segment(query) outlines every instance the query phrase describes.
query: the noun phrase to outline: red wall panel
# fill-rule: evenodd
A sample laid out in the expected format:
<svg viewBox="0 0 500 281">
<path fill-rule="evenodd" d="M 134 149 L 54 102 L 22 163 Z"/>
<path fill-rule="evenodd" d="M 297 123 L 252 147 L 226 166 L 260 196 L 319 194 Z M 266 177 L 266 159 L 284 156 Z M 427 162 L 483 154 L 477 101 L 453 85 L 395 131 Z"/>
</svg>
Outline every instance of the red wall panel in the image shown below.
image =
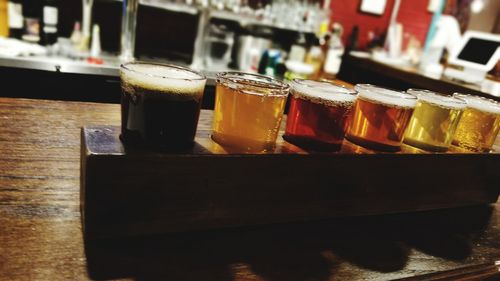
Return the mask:
<svg viewBox="0 0 500 281">
<path fill-rule="evenodd" d="M 388 26 L 395 0 L 387 0 L 386 7 L 383 15 L 374 15 L 360 12 L 359 7 L 362 0 L 331 0 L 332 22 L 338 22 L 342 24 L 344 28 L 344 33 L 343 38 L 345 43 L 353 28 L 356 24 L 359 28 L 358 46 L 364 48 L 368 40 L 368 34 L 371 30 L 380 33 L 385 32 Z M 423 43 L 432 17 L 431 13 L 427 11 L 428 0 L 402 0 L 397 20 L 403 24 L 403 33 L 412 34 Z M 406 41 L 408 36 L 405 36 Z"/>
<path fill-rule="evenodd" d="M 399 11 L 397 21 L 403 24 L 403 31 L 405 35 L 411 34 L 417 38 L 423 45 L 425 41 L 428 29 L 430 25 L 432 18 L 433 14 L 427 10 L 429 0 L 402 0 Z M 409 38 L 409 36 L 405 36 L 404 41 L 404 46 L 406 46 L 406 42 Z"/>
</svg>

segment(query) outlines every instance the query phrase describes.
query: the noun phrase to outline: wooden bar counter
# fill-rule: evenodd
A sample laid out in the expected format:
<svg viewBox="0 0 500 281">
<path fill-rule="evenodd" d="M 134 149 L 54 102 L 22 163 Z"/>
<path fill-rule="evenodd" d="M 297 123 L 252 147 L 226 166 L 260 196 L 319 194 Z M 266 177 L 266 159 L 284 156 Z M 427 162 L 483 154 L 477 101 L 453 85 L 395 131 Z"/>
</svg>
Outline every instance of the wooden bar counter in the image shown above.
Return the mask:
<svg viewBox="0 0 500 281">
<path fill-rule="evenodd" d="M 480 85 L 468 84 L 456 81 L 442 76 L 438 79 L 425 76 L 413 66 L 404 66 L 392 65 L 380 62 L 370 58 L 358 57 L 349 55 L 344 57 L 343 63 L 338 78 L 353 84 L 360 83 L 370 83 L 402 90 L 410 88 L 426 89 L 446 94 L 452 94 L 456 92 L 481 96 L 499 101 L 500 98 L 481 91 Z"/>
<path fill-rule="evenodd" d="M 119 105 L 0 98 L 0 280 L 78 280 L 99 279 L 142 280 L 286 280 L 388 280 L 409 277 L 489 263 L 500 259 L 500 204 L 406 214 L 350 218 L 313 222 L 250 227 L 171 234 L 151 237 L 106 240 L 83 243 L 80 212 L 80 130 L 83 125 L 120 125 Z M 426 280 L 421 277 L 411 280 Z"/>
</svg>

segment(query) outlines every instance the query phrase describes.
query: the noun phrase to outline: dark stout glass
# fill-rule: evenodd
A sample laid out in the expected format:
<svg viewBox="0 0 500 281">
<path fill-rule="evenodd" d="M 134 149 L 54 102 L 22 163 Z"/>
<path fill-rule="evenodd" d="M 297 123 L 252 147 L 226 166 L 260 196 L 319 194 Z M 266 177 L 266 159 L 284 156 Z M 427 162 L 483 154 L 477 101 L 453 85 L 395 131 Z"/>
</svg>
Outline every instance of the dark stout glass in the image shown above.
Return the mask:
<svg viewBox="0 0 500 281">
<path fill-rule="evenodd" d="M 190 148 L 193 144 L 197 126 L 206 79 L 201 75 L 188 69 L 172 65 L 168 65 L 136 62 L 122 65 L 121 70 L 121 81 L 122 91 L 121 108 L 122 124 L 121 137 L 124 142 L 129 144 L 142 145 L 159 150 L 174 150 Z"/>
</svg>

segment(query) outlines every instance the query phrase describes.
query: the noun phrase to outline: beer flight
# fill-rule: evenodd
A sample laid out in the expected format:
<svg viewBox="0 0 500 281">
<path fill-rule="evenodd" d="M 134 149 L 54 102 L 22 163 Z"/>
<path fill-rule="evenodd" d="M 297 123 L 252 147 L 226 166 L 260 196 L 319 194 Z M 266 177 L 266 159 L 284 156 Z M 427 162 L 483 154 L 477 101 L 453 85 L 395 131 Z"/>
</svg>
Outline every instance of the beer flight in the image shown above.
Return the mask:
<svg viewBox="0 0 500 281">
<path fill-rule="evenodd" d="M 360 146 L 380 151 L 400 151 L 402 143 L 430 152 L 445 152 L 452 145 L 474 152 L 489 152 L 500 129 L 500 103 L 486 98 L 459 94 L 449 96 L 425 90 L 413 89 L 402 92 L 367 84 L 359 84 L 351 89 L 329 82 L 295 79 L 288 84 L 262 75 L 237 72 L 224 72 L 217 74 L 212 139 L 223 147 L 250 153 L 273 151 L 277 139 L 288 95 L 291 94 L 289 111 L 284 136 L 286 141 L 310 151 L 339 151 L 344 138 Z M 121 138 L 124 143 L 143 146 L 162 151 L 173 151 L 193 147 L 206 80 L 203 75 L 190 69 L 173 65 L 139 62 L 131 62 L 121 66 L 120 72 L 122 89 L 121 110 L 122 123 Z"/>
</svg>

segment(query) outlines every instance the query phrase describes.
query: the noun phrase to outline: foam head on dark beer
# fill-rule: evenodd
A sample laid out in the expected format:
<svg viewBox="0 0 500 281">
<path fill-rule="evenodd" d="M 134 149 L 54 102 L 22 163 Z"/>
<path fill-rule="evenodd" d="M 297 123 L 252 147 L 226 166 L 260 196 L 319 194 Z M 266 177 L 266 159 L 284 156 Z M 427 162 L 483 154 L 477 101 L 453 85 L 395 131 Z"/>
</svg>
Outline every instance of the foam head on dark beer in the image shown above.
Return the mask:
<svg viewBox="0 0 500 281">
<path fill-rule="evenodd" d="M 358 84 L 354 87 L 358 92 L 360 98 L 364 100 L 368 100 L 372 102 L 384 105 L 390 107 L 411 108 L 415 108 L 417 101 L 417 97 L 414 95 L 373 85 L 369 84 Z"/>
<path fill-rule="evenodd" d="M 296 98 L 307 100 L 313 103 L 329 106 L 337 106 L 350 107 L 356 99 L 356 91 L 332 83 L 309 80 L 294 80 L 291 85 L 292 87 L 292 95 Z"/>
<path fill-rule="evenodd" d="M 133 87 L 155 92 L 168 94 L 180 98 L 198 98 L 203 95 L 206 79 L 200 75 L 187 69 L 165 65 L 141 63 L 132 63 L 125 65 L 121 72 L 121 78 L 124 83 Z"/>
</svg>

